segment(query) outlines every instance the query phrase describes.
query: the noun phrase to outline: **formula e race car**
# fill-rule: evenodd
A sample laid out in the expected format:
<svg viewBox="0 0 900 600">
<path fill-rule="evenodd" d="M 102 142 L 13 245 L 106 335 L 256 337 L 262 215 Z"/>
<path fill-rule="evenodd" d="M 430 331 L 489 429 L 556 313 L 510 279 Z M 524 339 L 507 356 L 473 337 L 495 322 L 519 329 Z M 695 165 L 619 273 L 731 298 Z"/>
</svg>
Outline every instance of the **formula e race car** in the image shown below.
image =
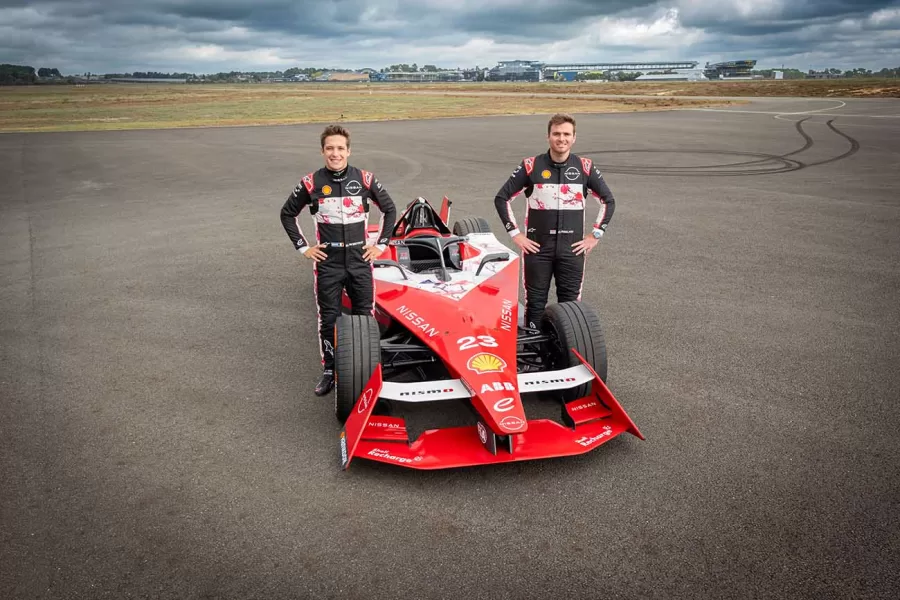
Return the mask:
<svg viewBox="0 0 900 600">
<path fill-rule="evenodd" d="M 643 440 L 643 436 L 604 383 L 607 375 L 606 348 L 599 317 L 591 307 L 581 302 L 552 303 L 545 311 L 539 329 L 525 328 L 519 297 L 519 255 L 499 242 L 483 218 L 465 217 L 447 227 L 451 202 L 445 196 L 439 212 L 422 197 L 411 202 L 397 220 L 390 244 L 374 263 L 375 291 L 374 315 L 341 314 L 335 326 L 335 414 L 343 426 L 339 441 L 343 469 L 356 457 L 420 469 L 437 469 L 584 454 L 626 431 Z M 441 408 L 451 404 L 463 406 L 464 416 L 458 427 L 427 428 L 413 438 L 406 417 L 396 415 L 404 407 L 413 410 L 427 405 Z M 526 419 L 526 398 L 551 403 L 558 418 Z M 378 225 L 367 228 L 371 244 L 378 235 Z"/>
</svg>

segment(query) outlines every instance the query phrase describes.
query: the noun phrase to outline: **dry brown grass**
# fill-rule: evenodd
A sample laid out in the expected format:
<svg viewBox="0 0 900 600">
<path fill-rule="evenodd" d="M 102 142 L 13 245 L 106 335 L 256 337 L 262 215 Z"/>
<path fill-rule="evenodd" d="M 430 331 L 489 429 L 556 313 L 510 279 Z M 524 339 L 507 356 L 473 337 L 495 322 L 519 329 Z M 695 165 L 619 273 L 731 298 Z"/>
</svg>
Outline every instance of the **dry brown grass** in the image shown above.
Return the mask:
<svg viewBox="0 0 900 600">
<path fill-rule="evenodd" d="M 416 84 L 386 84 L 383 89 L 418 89 L 491 92 L 583 94 L 669 96 L 756 97 L 900 97 L 900 79 L 883 79 L 786 80 L 711 81 L 691 82 L 594 82 L 572 83 L 555 82 L 533 83 Z"/>
<path fill-rule="evenodd" d="M 110 84 L 82 86 L 39 86 L 0 88 L 0 131 L 49 131 L 291 124 L 339 121 L 364 121 L 528 114 L 547 114 L 563 110 L 574 113 L 628 112 L 730 104 L 729 96 L 880 97 L 900 97 L 900 84 L 896 80 L 808 80 L 723 82 L 573 83 L 372 84 L 358 83 L 252 85 Z M 716 101 L 699 97 L 723 97 Z M 640 98 L 625 98 L 618 95 L 634 95 Z"/>
<path fill-rule="evenodd" d="M 347 121 L 365 121 L 526 114 L 548 114 L 563 109 L 575 113 L 620 112 L 670 109 L 677 106 L 707 106 L 714 103 L 704 100 L 680 100 L 651 98 L 621 99 L 571 96 L 547 97 L 525 93 L 509 95 L 456 95 L 450 92 L 423 95 L 404 93 L 410 90 L 361 84 L 208 85 L 100 84 L 81 87 L 63 86 L 37 86 L 17 88 L 0 88 L 0 131 L 46 131 L 159 128 L 201 126 L 263 125 Z"/>
</svg>

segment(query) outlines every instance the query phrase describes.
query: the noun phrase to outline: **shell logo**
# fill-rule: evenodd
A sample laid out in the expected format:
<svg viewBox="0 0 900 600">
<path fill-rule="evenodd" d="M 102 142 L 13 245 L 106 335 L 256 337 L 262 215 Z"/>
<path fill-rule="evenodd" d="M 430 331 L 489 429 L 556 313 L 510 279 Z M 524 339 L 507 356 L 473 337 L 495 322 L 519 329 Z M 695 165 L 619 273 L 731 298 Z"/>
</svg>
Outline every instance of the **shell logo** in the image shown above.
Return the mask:
<svg viewBox="0 0 900 600">
<path fill-rule="evenodd" d="M 504 371 L 507 366 L 505 361 L 496 355 L 488 353 L 478 353 L 470 358 L 467 363 L 467 367 L 471 370 L 479 374 L 492 373 L 499 373 Z"/>
<path fill-rule="evenodd" d="M 551 172 L 548 170 L 543 170 L 541 174 L 544 179 L 549 179 L 551 175 Z"/>
<path fill-rule="evenodd" d="M 332 191 L 332 190 L 331 186 L 328 185 L 324 185 L 322 189 L 323 194 L 328 195 L 330 195 Z"/>
</svg>

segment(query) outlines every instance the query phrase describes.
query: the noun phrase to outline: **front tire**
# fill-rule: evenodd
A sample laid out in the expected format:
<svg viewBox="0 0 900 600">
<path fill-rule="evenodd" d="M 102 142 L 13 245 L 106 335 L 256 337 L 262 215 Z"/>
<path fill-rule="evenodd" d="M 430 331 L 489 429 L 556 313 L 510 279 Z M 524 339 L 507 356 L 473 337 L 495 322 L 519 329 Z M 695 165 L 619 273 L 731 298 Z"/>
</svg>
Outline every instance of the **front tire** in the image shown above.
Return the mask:
<svg viewBox="0 0 900 600">
<path fill-rule="evenodd" d="M 580 302 L 563 302 L 547 307 L 542 317 L 541 329 L 551 339 L 547 344 L 547 355 L 551 364 L 549 369 L 558 370 L 578 365 L 582 363 L 571 349 L 577 350 L 591 366 L 605 384 L 607 378 L 608 368 L 605 341 L 599 316 L 593 308 Z M 576 388 L 563 391 L 564 401 L 571 401 L 588 395 L 591 390 L 591 383 L 586 383 Z"/>
<path fill-rule="evenodd" d="M 335 415 L 339 422 L 345 422 L 375 369 L 381 363 L 380 332 L 376 319 L 369 315 L 342 315 L 336 320 L 334 349 L 335 355 Z"/>
</svg>

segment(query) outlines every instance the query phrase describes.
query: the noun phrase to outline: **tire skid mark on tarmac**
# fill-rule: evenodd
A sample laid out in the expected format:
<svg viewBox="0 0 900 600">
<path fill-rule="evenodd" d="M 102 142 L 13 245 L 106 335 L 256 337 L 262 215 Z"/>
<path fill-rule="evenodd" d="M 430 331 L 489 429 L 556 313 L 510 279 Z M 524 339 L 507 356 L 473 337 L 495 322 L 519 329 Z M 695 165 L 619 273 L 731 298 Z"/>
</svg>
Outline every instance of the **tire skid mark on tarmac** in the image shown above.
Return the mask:
<svg viewBox="0 0 900 600">
<path fill-rule="evenodd" d="M 839 161 L 852 155 L 859 151 L 860 147 L 860 143 L 858 141 L 847 134 L 837 129 L 833 124 L 834 119 L 830 119 L 826 124 L 832 131 L 848 140 L 851 144 L 851 148 L 843 154 L 833 158 L 815 163 L 809 166 L 827 164 Z"/>
<path fill-rule="evenodd" d="M 676 176 L 694 175 L 711 177 L 716 176 L 744 176 L 777 174 L 793 172 L 812 167 L 833 163 L 847 158 L 859 151 L 860 145 L 858 141 L 834 126 L 834 118 L 825 123 L 833 132 L 850 142 L 850 148 L 845 152 L 837 156 L 814 162 L 806 162 L 792 158 L 810 149 L 815 145 L 815 140 L 803 129 L 803 124 L 810 116 L 795 122 L 795 129 L 804 138 L 804 144 L 801 148 L 781 155 L 747 152 L 707 150 L 661 150 L 645 149 L 584 151 L 583 155 L 602 155 L 627 153 L 664 154 L 676 153 L 680 156 L 688 155 L 711 154 L 722 156 L 751 157 L 751 160 L 737 162 L 688 166 L 651 166 L 606 164 L 600 161 L 595 161 L 602 171 L 606 173 L 666 176 Z"/>
</svg>

